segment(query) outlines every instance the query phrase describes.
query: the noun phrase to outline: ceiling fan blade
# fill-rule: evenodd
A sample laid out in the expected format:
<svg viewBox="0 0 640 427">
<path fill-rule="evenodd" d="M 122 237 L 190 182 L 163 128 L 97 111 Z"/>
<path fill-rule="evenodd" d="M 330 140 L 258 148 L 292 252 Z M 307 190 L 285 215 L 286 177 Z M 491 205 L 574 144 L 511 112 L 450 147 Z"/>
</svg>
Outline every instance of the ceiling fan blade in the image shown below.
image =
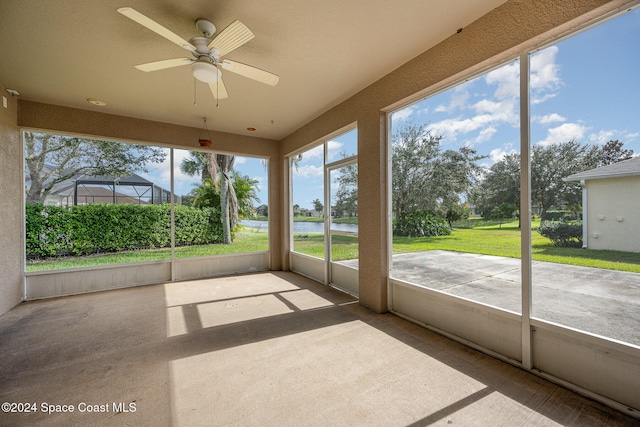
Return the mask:
<svg viewBox="0 0 640 427">
<path fill-rule="evenodd" d="M 216 48 L 219 52 L 219 56 L 223 56 L 228 53 L 254 38 L 254 34 L 243 24 L 240 21 L 236 20 L 224 29 L 209 43 L 208 47 L 209 49 Z"/>
<path fill-rule="evenodd" d="M 187 58 L 177 58 L 173 59 L 170 59 L 158 61 L 137 65 L 134 67 L 140 70 L 147 72 L 160 70 L 190 64 L 194 62 L 194 60 Z"/>
<path fill-rule="evenodd" d="M 181 47 L 191 50 L 195 50 L 195 47 L 190 43 L 166 28 L 132 8 L 128 7 L 123 7 L 116 10 L 122 14 L 143 26 L 165 38 Z"/>
<path fill-rule="evenodd" d="M 215 99 L 223 99 L 228 98 L 228 94 L 225 86 L 221 78 L 220 77 L 217 81 L 211 82 L 209 84 L 210 89 Z"/>
<path fill-rule="evenodd" d="M 235 61 L 225 59 L 222 62 L 222 68 L 226 70 L 243 76 L 257 81 L 274 87 L 279 81 L 279 76 L 264 70 Z"/>
</svg>

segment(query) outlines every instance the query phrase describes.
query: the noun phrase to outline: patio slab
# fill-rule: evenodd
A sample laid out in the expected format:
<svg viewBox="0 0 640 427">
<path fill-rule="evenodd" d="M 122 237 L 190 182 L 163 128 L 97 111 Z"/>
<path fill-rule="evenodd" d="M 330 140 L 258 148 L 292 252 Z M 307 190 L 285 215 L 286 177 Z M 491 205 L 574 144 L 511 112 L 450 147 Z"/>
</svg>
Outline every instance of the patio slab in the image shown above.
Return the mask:
<svg viewBox="0 0 640 427">
<path fill-rule="evenodd" d="M 640 274 L 535 261 L 532 264 L 532 315 L 537 318 L 568 326 L 591 333 L 639 345 L 640 339 Z M 520 259 L 436 250 L 425 252 L 394 255 L 391 277 L 521 314 L 521 274 Z"/>
</svg>

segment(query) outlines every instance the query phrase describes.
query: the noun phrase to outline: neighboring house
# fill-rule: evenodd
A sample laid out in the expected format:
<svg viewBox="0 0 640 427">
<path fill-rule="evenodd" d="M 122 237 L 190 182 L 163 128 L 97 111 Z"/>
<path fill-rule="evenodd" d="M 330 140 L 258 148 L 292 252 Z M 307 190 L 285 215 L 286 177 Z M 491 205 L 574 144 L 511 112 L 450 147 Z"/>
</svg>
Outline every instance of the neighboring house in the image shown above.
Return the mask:
<svg viewBox="0 0 640 427">
<path fill-rule="evenodd" d="M 565 178 L 565 181 L 576 181 L 581 183 L 583 191 L 583 247 L 591 249 L 603 249 L 634 252 L 640 252 L 640 156 L 628 160 L 571 175 Z"/>
<path fill-rule="evenodd" d="M 55 184 L 43 203 L 52 206 L 61 206 L 84 205 L 97 203 L 116 204 L 126 203 L 139 205 L 169 203 L 171 195 L 169 191 L 136 174 L 129 175 L 118 178 L 78 174 L 69 179 Z M 26 187 L 31 186 L 28 173 L 25 178 Z M 175 204 L 181 204 L 178 196 Z M 47 165 L 45 166 L 50 169 L 55 167 Z"/>
<path fill-rule="evenodd" d="M 322 217 L 323 215 L 323 211 L 319 211 L 302 208 L 298 211 L 300 216 L 311 217 Z"/>
</svg>

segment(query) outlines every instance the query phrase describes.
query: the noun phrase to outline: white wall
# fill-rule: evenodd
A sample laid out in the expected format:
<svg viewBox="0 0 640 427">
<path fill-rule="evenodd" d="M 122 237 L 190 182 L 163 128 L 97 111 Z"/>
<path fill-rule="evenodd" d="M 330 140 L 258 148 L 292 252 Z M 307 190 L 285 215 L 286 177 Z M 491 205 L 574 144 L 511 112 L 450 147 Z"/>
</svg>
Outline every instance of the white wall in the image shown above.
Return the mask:
<svg viewBox="0 0 640 427">
<path fill-rule="evenodd" d="M 590 180 L 586 181 L 587 201 L 587 249 L 603 249 L 633 252 L 640 252 L 640 176 Z"/>
</svg>

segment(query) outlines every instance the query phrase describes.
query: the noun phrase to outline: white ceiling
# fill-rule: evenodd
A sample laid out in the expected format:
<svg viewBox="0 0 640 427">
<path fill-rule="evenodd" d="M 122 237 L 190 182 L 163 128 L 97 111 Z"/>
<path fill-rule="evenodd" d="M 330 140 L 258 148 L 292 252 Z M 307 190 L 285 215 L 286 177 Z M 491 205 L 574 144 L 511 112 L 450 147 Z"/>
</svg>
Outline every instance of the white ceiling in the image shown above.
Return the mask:
<svg viewBox="0 0 640 427">
<path fill-rule="evenodd" d="M 202 127 L 202 117 L 208 117 L 209 129 L 280 140 L 303 125 L 498 6 L 506 0 L 136 0 L 0 0 L 0 84 L 19 92 L 24 99 L 196 127 Z M 188 52 L 115 11 L 118 7 L 130 6 L 186 39 L 199 35 L 193 22 L 202 16 L 214 22 L 219 31 L 237 18 L 255 33 L 255 38 L 225 57 L 279 74 L 280 82 L 272 87 L 227 72 L 222 74 L 230 97 L 219 101 L 218 108 L 206 84 L 197 81 L 195 90 L 197 102 L 194 106 L 194 81 L 188 66 L 147 73 L 135 69 L 134 65 L 164 59 L 189 56 Z M 85 100 L 92 97 L 107 101 L 107 107 L 95 107 Z M 247 126 L 257 128 L 253 133 L 246 131 Z"/>
</svg>

